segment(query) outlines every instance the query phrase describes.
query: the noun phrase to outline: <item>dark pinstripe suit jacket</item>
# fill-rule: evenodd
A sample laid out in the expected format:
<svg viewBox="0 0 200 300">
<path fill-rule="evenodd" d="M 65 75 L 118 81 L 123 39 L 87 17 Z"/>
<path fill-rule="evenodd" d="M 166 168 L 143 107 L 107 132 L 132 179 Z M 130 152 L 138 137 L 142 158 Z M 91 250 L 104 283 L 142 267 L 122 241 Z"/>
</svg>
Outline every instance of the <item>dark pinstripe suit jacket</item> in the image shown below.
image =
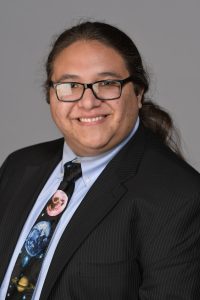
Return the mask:
<svg viewBox="0 0 200 300">
<path fill-rule="evenodd" d="M 156 137 L 141 126 L 135 136 L 108 165 L 92 187 L 71 220 L 60 241 L 51 264 L 41 295 L 41 299 L 72 300 L 103 300 L 110 299 L 115 300 L 156 299 L 163 300 L 200 299 L 200 175 L 159 142 Z M 2 167 L 0 173 L 0 283 L 3 278 L 14 248 L 23 225 L 37 197 L 52 171 L 61 158 L 62 152 L 63 140 L 61 139 L 20 150 L 10 155 Z"/>
</svg>

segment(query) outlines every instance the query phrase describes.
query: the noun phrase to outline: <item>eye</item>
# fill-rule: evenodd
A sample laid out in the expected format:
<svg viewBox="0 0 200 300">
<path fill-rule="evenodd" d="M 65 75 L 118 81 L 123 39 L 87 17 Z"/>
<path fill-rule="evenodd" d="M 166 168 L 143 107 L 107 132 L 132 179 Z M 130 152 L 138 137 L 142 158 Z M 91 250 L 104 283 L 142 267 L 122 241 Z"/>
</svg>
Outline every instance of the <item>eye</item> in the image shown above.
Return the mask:
<svg viewBox="0 0 200 300">
<path fill-rule="evenodd" d="M 103 87 L 110 87 L 119 86 L 119 82 L 115 80 L 106 80 L 99 82 L 99 85 Z"/>
<path fill-rule="evenodd" d="M 71 89 L 80 88 L 80 84 L 75 82 L 68 82 L 70 83 L 66 83 L 66 85 L 70 86 Z"/>
</svg>

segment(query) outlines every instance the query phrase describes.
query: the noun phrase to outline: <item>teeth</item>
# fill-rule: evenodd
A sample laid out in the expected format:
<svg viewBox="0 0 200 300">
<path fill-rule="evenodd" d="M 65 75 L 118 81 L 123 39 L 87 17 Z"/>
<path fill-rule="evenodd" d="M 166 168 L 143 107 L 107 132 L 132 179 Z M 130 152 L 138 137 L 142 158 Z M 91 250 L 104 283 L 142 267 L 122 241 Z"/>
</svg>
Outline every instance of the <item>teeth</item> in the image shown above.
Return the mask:
<svg viewBox="0 0 200 300">
<path fill-rule="evenodd" d="M 97 116 L 99 117 L 87 118 L 80 118 L 78 119 L 82 122 L 88 122 L 86 123 L 91 122 L 95 122 L 103 119 L 105 117 L 101 116 Z"/>
</svg>

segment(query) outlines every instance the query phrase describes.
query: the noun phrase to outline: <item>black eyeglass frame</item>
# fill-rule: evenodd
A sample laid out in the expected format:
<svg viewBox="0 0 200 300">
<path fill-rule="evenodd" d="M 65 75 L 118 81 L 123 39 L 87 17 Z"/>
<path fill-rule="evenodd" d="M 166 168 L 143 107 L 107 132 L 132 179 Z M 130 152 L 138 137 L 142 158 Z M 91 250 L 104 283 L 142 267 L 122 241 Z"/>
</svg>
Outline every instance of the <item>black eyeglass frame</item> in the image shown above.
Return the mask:
<svg viewBox="0 0 200 300">
<path fill-rule="evenodd" d="M 115 100 L 120 98 L 122 93 L 122 89 L 125 84 L 132 81 L 133 83 L 133 76 L 130 76 L 124 79 L 114 79 L 102 80 L 96 81 L 92 83 L 88 83 L 72 82 L 56 82 L 50 81 L 50 82 L 49 86 L 53 88 L 55 90 L 58 101 L 65 102 L 75 102 L 79 101 L 83 97 L 84 93 L 87 88 L 91 89 L 95 97 L 99 100 L 106 101 Z M 118 97 L 111 98 L 107 99 L 103 98 L 97 96 L 95 90 L 94 92 L 93 86 L 94 84 L 102 82 L 114 82 L 112 81 L 120 83 L 120 93 Z M 57 86 L 58 86 L 66 83 L 79 84 L 83 86 L 83 90 L 82 94 L 79 99 L 73 100 L 63 100 L 59 99 L 57 91 Z"/>
</svg>

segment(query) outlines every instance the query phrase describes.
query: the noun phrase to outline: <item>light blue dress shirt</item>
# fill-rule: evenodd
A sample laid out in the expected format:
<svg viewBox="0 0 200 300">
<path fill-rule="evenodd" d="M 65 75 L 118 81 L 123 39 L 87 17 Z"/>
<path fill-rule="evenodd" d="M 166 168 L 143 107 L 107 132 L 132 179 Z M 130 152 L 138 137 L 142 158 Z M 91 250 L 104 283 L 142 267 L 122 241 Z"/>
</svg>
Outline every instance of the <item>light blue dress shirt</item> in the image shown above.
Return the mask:
<svg viewBox="0 0 200 300">
<path fill-rule="evenodd" d="M 12 257 L 0 289 L 0 299 L 3 300 L 5 297 L 12 272 L 13 269 L 18 256 L 27 236 L 44 206 L 57 189 L 63 177 L 64 171 L 64 164 L 69 161 L 76 159 L 81 163 L 82 173 L 82 177 L 76 181 L 74 191 L 67 208 L 60 219 L 49 245 L 39 276 L 32 300 L 38 300 L 53 256 L 59 241 L 67 225 L 86 194 L 108 163 L 130 139 L 135 133 L 139 125 L 139 118 L 138 118 L 134 128 L 125 140 L 114 148 L 109 151 L 98 156 L 88 157 L 77 157 L 65 142 L 64 144 L 63 151 L 63 156 L 61 161 L 54 170 L 41 192 L 34 206 L 29 215 L 20 235 Z"/>
</svg>

